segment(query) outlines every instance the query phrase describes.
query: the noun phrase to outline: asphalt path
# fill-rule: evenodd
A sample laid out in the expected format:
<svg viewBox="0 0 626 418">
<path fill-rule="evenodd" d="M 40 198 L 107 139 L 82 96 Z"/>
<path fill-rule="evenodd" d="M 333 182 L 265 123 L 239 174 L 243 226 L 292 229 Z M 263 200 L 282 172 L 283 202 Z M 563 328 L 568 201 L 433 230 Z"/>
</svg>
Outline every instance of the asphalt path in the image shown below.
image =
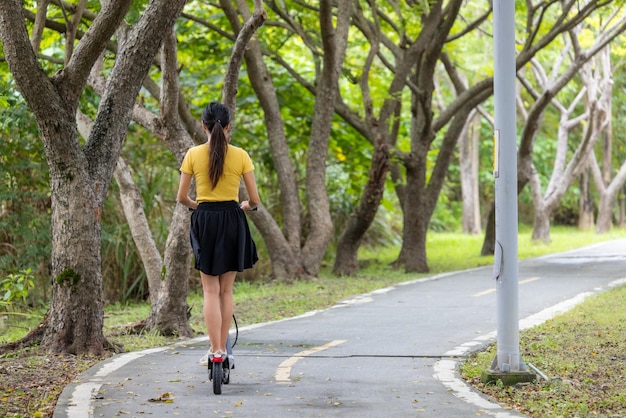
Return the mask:
<svg viewBox="0 0 626 418">
<path fill-rule="evenodd" d="M 523 415 L 503 408 L 465 384 L 458 375 L 458 367 L 464 357 L 496 340 L 496 292 L 491 266 L 421 279 L 355 297 L 330 308 L 286 320 L 241 328 L 234 348 L 235 368 L 221 395 L 214 395 L 206 368 L 196 363 L 208 347 L 207 338 L 198 338 L 169 346 L 118 355 L 94 366 L 65 388 L 58 402 L 54 417 L 266 417 L 472 417 L 477 416 L 518 417 Z M 590 295 L 624 284 L 626 275 L 626 240 L 617 240 L 564 253 L 519 261 L 519 307 L 520 329 L 531 327 L 573 307 Z"/>
</svg>

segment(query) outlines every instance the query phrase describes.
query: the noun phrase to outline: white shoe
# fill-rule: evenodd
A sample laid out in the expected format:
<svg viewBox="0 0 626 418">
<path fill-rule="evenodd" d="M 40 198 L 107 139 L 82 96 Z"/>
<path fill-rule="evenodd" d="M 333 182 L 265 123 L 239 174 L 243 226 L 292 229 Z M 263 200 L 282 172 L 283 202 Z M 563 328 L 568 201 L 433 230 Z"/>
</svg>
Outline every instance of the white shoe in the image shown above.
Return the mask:
<svg viewBox="0 0 626 418">
<path fill-rule="evenodd" d="M 209 349 L 204 356 L 199 360 L 198 364 L 202 366 L 208 366 L 209 361 L 209 357 L 215 355 Z"/>
</svg>

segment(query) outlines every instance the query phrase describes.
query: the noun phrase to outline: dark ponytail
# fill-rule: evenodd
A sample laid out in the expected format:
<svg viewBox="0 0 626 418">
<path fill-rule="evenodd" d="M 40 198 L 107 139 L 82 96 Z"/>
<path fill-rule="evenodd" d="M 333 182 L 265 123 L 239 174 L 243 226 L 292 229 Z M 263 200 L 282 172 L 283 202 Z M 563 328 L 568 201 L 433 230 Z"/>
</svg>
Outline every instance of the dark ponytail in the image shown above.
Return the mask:
<svg viewBox="0 0 626 418">
<path fill-rule="evenodd" d="M 204 110 L 202 116 L 202 121 L 208 130 L 211 136 L 209 148 L 209 178 L 212 186 L 214 189 L 223 173 L 224 165 L 228 144 L 224 128 L 228 126 L 230 122 L 230 112 L 226 106 L 217 102 L 211 102 Z"/>
</svg>

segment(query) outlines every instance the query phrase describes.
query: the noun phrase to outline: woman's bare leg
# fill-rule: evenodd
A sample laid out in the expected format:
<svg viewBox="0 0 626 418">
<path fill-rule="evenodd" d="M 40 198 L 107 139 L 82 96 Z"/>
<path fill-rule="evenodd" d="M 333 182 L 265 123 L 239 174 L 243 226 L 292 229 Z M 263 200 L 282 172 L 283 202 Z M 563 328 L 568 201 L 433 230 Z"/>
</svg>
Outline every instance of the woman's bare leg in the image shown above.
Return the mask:
<svg viewBox="0 0 626 418">
<path fill-rule="evenodd" d="M 220 291 L 220 306 L 221 310 L 220 315 L 221 320 L 220 339 L 220 343 L 216 348 L 225 352 L 226 352 L 226 344 L 231 325 L 234 308 L 233 295 L 233 290 L 236 272 L 232 271 L 219 275 Z"/>
<path fill-rule="evenodd" d="M 202 285 L 203 289 L 203 314 L 208 336 L 211 344 L 211 348 L 213 352 L 220 348 L 221 341 L 221 328 L 222 318 L 220 306 L 220 281 L 218 276 L 213 276 L 205 274 L 201 272 Z"/>
</svg>

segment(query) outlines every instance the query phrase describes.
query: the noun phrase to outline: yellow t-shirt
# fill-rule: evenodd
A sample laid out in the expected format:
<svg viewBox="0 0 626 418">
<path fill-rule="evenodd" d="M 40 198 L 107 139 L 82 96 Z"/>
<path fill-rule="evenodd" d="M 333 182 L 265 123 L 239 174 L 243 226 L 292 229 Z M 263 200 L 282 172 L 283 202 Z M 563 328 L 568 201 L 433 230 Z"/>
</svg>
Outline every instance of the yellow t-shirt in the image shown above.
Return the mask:
<svg viewBox="0 0 626 418">
<path fill-rule="evenodd" d="M 209 177 L 209 147 L 207 143 L 190 148 L 187 152 L 182 163 L 180 170 L 184 173 L 193 175 L 196 182 L 196 202 L 203 202 L 238 201 L 238 192 L 241 178 L 243 174 L 254 170 L 254 166 L 247 152 L 240 148 L 229 144 L 226 154 L 223 173 L 218 182 L 215 189 L 212 189 Z"/>
</svg>

